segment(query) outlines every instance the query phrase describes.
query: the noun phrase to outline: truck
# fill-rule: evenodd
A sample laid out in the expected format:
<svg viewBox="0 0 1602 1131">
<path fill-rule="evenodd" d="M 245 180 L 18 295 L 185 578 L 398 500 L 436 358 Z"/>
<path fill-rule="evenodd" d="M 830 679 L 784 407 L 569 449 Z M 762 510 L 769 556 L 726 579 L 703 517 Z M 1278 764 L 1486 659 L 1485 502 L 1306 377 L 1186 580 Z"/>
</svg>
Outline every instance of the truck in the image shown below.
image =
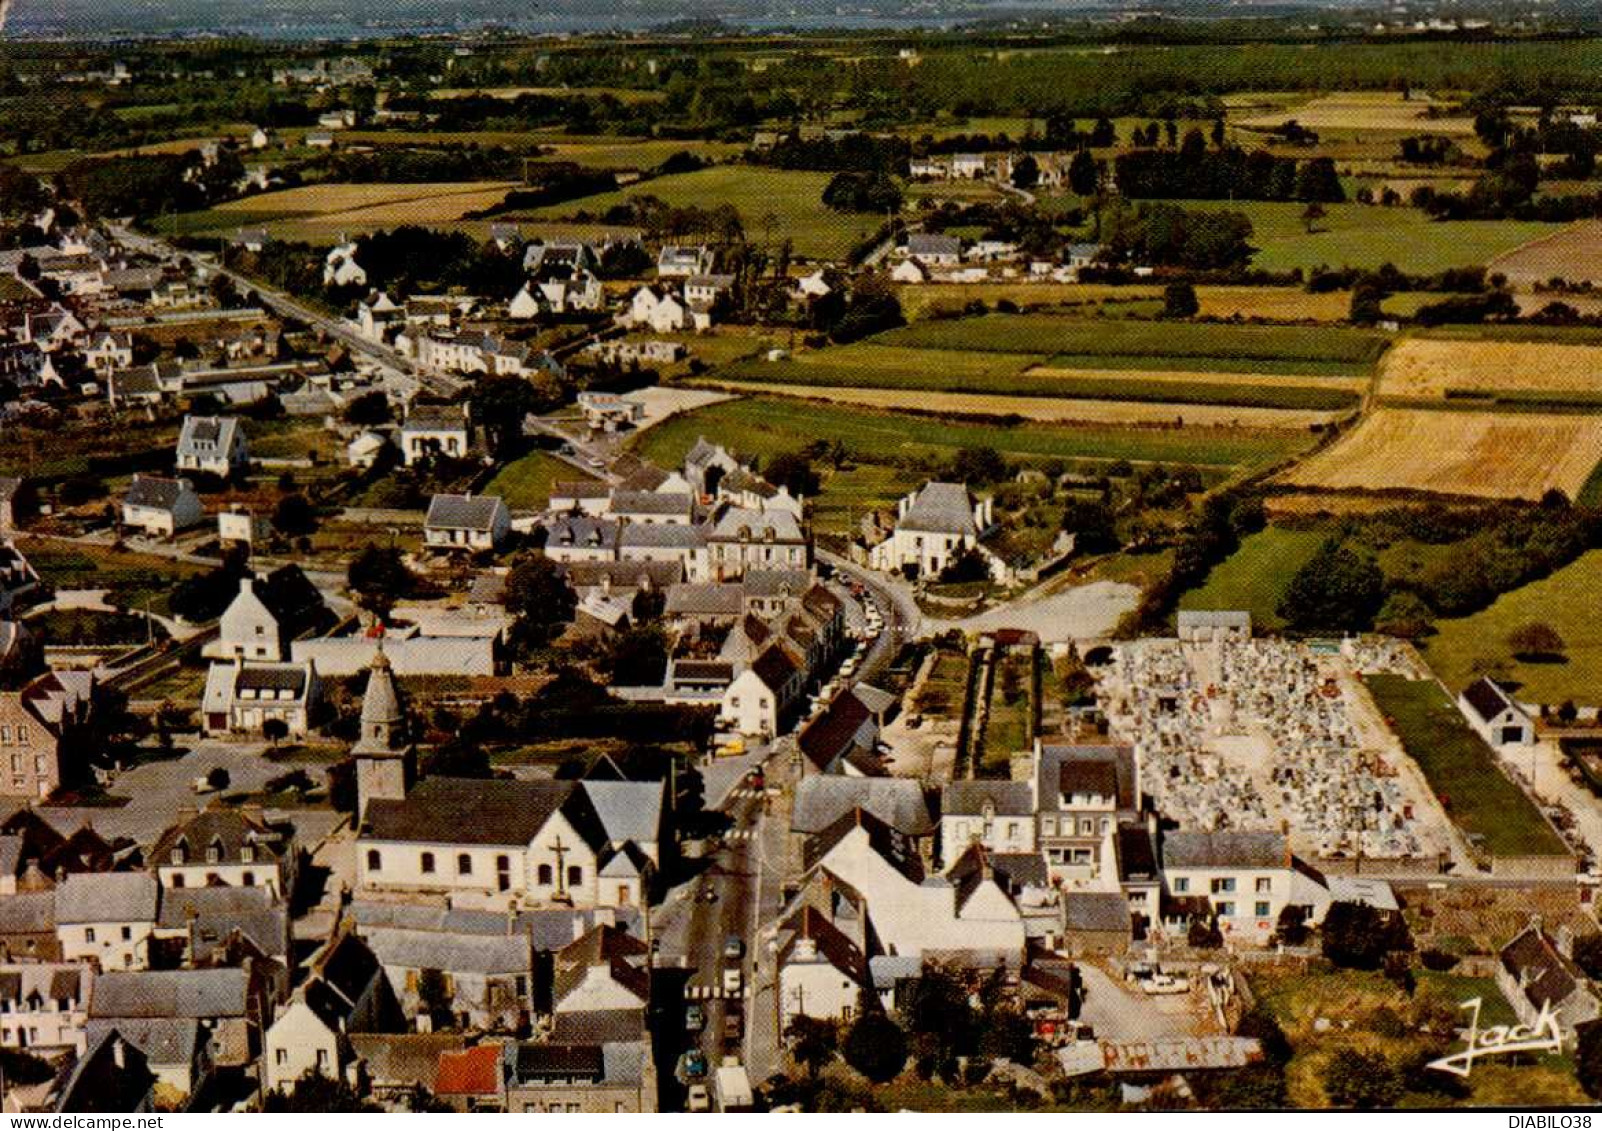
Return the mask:
<svg viewBox="0 0 1602 1131">
<path fill-rule="evenodd" d="M 754 1107 L 754 1095 L 747 1071 L 736 1057 L 725 1057 L 715 1074 L 713 1080 L 714 1095 L 717 1102 L 717 1110 L 724 1113 L 751 1111 Z"/>
</svg>

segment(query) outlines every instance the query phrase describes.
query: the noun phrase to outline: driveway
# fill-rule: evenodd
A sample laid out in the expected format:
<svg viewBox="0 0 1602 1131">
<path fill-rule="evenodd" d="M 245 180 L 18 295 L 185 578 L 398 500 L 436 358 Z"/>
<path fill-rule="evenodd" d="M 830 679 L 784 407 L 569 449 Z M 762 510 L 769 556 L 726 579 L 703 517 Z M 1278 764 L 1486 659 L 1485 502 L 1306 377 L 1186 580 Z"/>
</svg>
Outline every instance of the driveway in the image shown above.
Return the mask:
<svg viewBox="0 0 1602 1131">
<path fill-rule="evenodd" d="M 1189 1003 L 1189 995 L 1152 996 L 1127 986 L 1090 962 L 1079 962 L 1078 966 L 1083 982 L 1084 996 L 1079 1020 L 1092 1026 L 1098 1039 L 1120 1041 L 1145 1041 L 1193 1035 L 1196 1030 Z"/>
<path fill-rule="evenodd" d="M 1140 591 L 1136 586 L 1110 581 L 1102 581 L 1064 589 L 1037 597 L 1028 595 L 1018 600 L 961 620 L 928 621 L 925 626 L 932 634 L 955 627 L 970 633 L 980 633 L 1002 628 L 1032 629 L 1045 644 L 1102 639 L 1110 635 L 1123 615 L 1137 607 Z"/>
</svg>

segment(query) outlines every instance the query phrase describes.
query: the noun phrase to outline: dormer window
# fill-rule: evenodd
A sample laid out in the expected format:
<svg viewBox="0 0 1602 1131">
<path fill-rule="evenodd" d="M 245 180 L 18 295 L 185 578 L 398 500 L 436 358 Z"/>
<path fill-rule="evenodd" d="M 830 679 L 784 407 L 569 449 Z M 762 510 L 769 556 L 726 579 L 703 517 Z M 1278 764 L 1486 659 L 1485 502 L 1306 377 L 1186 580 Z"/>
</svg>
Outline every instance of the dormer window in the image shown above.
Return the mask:
<svg viewBox="0 0 1602 1131">
<path fill-rule="evenodd" d="M 248 844 L 241 846 L 240 855 L 240 859 L 242 863 L 252 863 L 255 859 L 255 850 L 253 845 Z"/>
<path fill-rule="evenodd" d="M 220 841 L 214 840 L 208 847 L 206 851 L 206 861 L 209 863 L 216 863 L 221 862 L 223 855 L 223 849 Z"/>
<path fill-rule="evenodd" d="M 170 860 L 173 865 L 180 865 L 186 863 L 187 852 L 184 845 L 180 844 L 172 848 L 170 854 Z"/>
</svg>

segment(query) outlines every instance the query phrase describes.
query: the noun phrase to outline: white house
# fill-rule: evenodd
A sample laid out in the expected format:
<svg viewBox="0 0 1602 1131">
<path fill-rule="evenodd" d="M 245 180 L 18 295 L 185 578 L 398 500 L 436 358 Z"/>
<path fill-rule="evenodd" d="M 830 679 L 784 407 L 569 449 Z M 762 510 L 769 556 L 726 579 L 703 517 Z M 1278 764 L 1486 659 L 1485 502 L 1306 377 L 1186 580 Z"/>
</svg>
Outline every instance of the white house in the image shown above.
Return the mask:
<svg viewBox="0 0 1602 1131">
<path fill-rule="evenodd" d="M 960 265 L 962 248 L 959 237 L 924 233 L 913 233 L 908 236 L 903 252 L 905 258 L 916 259 L 926 266 L 937 267 L 956 267 Z"/>
<path fill-rule="evenodd" d="M 940 829 L 942 851 L 946 860 L 953 861 L 970 845 L 976 844 L 993 853 L 1030 853 L 1039 851 L 1036 840 L 1036 807 L 1032 781 L 975 780 L 947 783 L 942 790 Z"/>
<path fill-rule="evenodd" d="M 238 593 L 220 617 L 218 638 L 206 647 L 203 654 L 212 658 L 230 659 L 238 657 L 250 660 L 280 662 L 289 659 L 289 642 L 322 607 L 321 595 L 297 566 L 287 564 L 260 580 L 249 576 L 241 577 Z"/>
<path fill-rule="evenodd" d="M 782 644 L 776 643 L 769 647 L 727 686 L 720 701 L 719 718 L 744 735 L 771 738 L 779 733 L 780 723 L 795 705 L 805 687 L 806 671 L 803 663 Z"/>
<path fill-rule="evenodd" d="M 364 286 L 367 281 L 367 273 L 356 260 L 357 248 L 354 242 L 344 242 L 329 251 L 325 261 L 323 276 L 324 286 Z"/>
<path fill-rule="evenodd" d="M 626 327 L 647 327 L 657 333 L 667 333 L 700 327 L 686 302 L 673 292 L 646 285 L 635 292 L 628 309 L 618 316 L 618 321 Z"/>
<path fill-rule="evenodd" d="M 980 540 L 993 524 L 993 502 L 989 499 L 976 502 L 964 484 L 930 482 L 900 500 L 895 524 L 890 536 L 870 549 L 869 560 L 872 568 L 886 572 L 900 572 L 923 578 L 936 577 L 966 550 L 979 548 Z"/>
<path fill-rule="evenodd" d="M 1263 831 L 1169 831 L 1162 836 L 1161 857 L 1164 884 L 1168 894 L 1177 899 L 1197 898 L 1207 900 L 1225 937 L 1236 935 L 1260 942 L 1275 930 L 1280 913 L 1292 900 L 1292 858 L 1286 837 L 1278 833 Z"/>
<path fill-rule="evenodd" d="M 341 1080 L 355 1060 L 349 1034 L 375 1031 L 385 1024 L 393 1000 L 383 968 L 369 947 L 352 933 L 340 933 L 312 958 L 309 978 L 298 987 L 288 1003 L 280 1009 L 264 1036 L 263 1083 L 267 1090 L 286 1090 L 308 1073 Z"/>
<path fill-rule="evenodd" d="M 151 849 L 148 859 L 163 890 L 211 887 L 260 887 L 270 892 L 275 900 L 287 902 L 292 898 L 298 873 L 299 850 L 290 826 L 269 824 L 258 810 L 213 804 L 204 809 L 181 812 L 179 821 L 165 830 Z"/>
<path fill-rule="evenodd" d="M 780 929 L 781 937 L 789 934 L 777 957 L 780 1032 L 784 1032 L 797 1016 L 850 1023 L 859 1007 L 868 976 L 868 961 L 862 945 L 831 922 L 826 914 L 813 906 L 803 906 Z"/>
<path fill-rule="evenodd" d="M 583 391 L 578 394 L 577 403 L 591 431 L 613 432 L 637 423 L 644 418 L 644 407 L 640 402 L 622 397 L 613 393 L 590 391 Z"/>
<path fill-rule="evenodd" d="M 95 370 L 103 373 L 131 367 L 134 362 L 132 335 L 126 332 L 102 331 L 94 336 L 84 352 L 85 361 Z"/>
<path fill-rule="evenodd" d="M 238 656 L 234 661 L 213 663 L 208 673 L 201 704 L 202 730 L 209 735 L 232 734 L 262 734 L 264 725 L 273 720 L 284 722 L 290 737 L 303 738 L 309 733 L 311 715 L 321 701 L 321 687 L 314 663 L 280 663 L 245 660 Z"/>
<path fill-rule="evenodd" d="M 917 259 L 908 258 L 901 261 L 890 272 L 891 279 L 896 282 L 907 284 L 920 284 L 928 282 L 929 278 L 928 273 Z"/>
<path fill-rule="evenodd" d="M 664 245 L 660 250 L 657 262 L 657 269 L 659 277 L 685 277 L 710 273 L 716 260 L 713 251 L 705 245 L 688 246 Z"/>
<path fill-rule="evenodd" d="M 251 513 L 249 509 L 239 504 L 234 504 L 227 510 L 219 512 L 217 516 L 218 539 L 224 543 L 237 543 L 249 547 L 265 540 L 270 536 L 271 525 L 267 517 Z"/>
<path fill-rule="evenodd" d="M 19 965 L 0 965 L 0 1047 L 29 1050 L 70 1049 L 81 1053 L 85 1046 L 85 1032 L 94 977 L 92 969 L 76 963 L 28 963 Z"/>
<path fill-rule="evenodd" d="M 150 537 L 170 538 L 178 532 L 197 525 L 203 520 L 203 506 L 187 479 L 166 479 L 135 473 L 122 505 L 122 522 L 124 526 L 138 529 Z"/>
<path fill-rule="evenodd" d="M 510 514 L 501 497 L 446 494 L 437 494 L 432 497 L 425 522 L 425 546 L 440 549 L 463 549 L 475 551 L 493 551 L 501 546 L 511 529 Z"/>
<path fill-rule="evenodd" d="M 421 405 L 412 407 L 399 433 L 403 461 L 409 466 L 432 455 L 442 455 L 452 458 L 463 458 L 468 454 L 471 442 L 471 432 L 467 406 L 434 406 Z"/>
<path fill-rule="evenodd" d="M 1535 728 L 1532 718 L 1493 680 L 1487 677 L 1478 680 L 1464 689 L 1457 700 L 1459 708 L 1469 723 L 1482 738 L 1495 749 L 1527 746 L 1535 742 Z"/>
<path fill-rule="evenodd" d="M 176 461 L 179 472 L 207 472 L 225 478 L 246 467 L 249 462 L 248 446 L 240 419 L 233 417 L 209 416 L 185 416 L 177 447 Z"/>
<path fill-rule="evenodd" d="M 143 872 L 87 872 L 65 876 L 55 890 L 56 930 L 63 960 L 93 963 L 97 970 L 135 970 L 149 967 L 149 941 L 157 923 L 159 890 L 156 878 Z"/>
</svg>

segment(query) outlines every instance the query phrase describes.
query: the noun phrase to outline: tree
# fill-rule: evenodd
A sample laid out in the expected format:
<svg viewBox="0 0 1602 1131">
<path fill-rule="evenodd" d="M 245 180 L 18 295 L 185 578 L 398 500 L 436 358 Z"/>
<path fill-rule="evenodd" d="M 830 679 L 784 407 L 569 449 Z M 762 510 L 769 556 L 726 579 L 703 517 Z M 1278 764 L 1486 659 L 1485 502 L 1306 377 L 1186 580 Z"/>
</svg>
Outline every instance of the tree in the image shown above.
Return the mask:
<svg viewBox="0 0 1602 1131">
<path fill-rule="evenodd" d="M 817 496 L 820 486 L 820 480 L 812 465 L 810 458 L 802 451 L 780 453 L 772 457 L 763 468 L 763 477 L 774 486 L 784 487 L 797 498 Z"/>
<path fill-rule="evenodd" d="M 531 382 L 520 377 L 508 376 L 487 376 L 478 380 L 470 396 L 471 409 L 475 420 L 483 431 L 490 454 L 497 456 L 508 455 L 522 438 L 524 417 L 547 408 Z"/>
<path fill-rule="evenodd" d="M 1562 660 L 1566 649 L 1565 641 L 1555 628 L 1544 622 L 1527 622 L 1516 627 L 1508 634 L 1507 645 L 1517 659 L 1528 662 Z"/>
<path fill-rule="evenodd" d="M 231 784 L 231 775 L 226 767 L 218 766 L 213 768 L 206 774 L 206 783 L 209 788 L 216 791 L 227 790 Z"/>
<path fill-rule="evenodd" d="M 1337 900 L 1330 905 L 1322 925 L 1322 950 L 1325 957 L 1339 967 L 1369 970 L 1379 969 L 1390 952 L 1408 949 L 1410 945 L 1406 926 L 1398 914 L 1381 911 L 1367 904 Z"/>
<path fill-rule="evenodd" d="M 1026 154 L 1015 163 L 1012 171 L 1011 180 L 1012 185 L 1021 190 L 1027 190 L 1038 184 L 1040 172 L 1038 163 L 1032 155 Z"/>
<path fill-rule="evenodd" d="M 850 1065 L 874 1083 L 886 1083 L 900 1074 L 907 1060 L 908 1046 L 906 1035 L 899 1025 L 877 1008 L 862 1010 L 848 1033 L 841 1049 L 844 1058 Z"/>
<path fill-rule="evenodd" d="M 633 627 L 619 635 L 612 644 L 608 658 L 612 684 L 619 686 L 643 687 L 660 685 L 665 675 L 669 657 L 669 641 L 661 628 L 653 625 Z"/>
<path fill-rule="evenodd" d="M 1351 631 L 1367 629 L 1385 597 L 1385 577 L 1373 560 L 1359 555 L 1344 547 L 1338 539 L 1330 539 L 1293 576 L 1278 609 L 1279 614 L 1294 628 L 1305 631 Z"/>
<path fill-rule="evenodd" d="M 1097 162 L 1087 150 L 1081 150 L 1075 153 L 1069 164 L 1068 175 L 1069 186 L 1076 195 L 1083 197 L 1091 196 L 1096 193 L 1100 180 Z"/>
<path fill-rule="evenodd" d="M 1336 1052 L 1321 1072 L 1320 1079 L 1329 1102 L 1335 1107 L 1363 1110 L 1387 1109 L 1393 1107 L 1405 1091 L 1400 1075 L 1383 1054 L 1345 1048 Z"/>
<path fill-rule="evenodd" d="M 1590 977 L 1594 979 L 1602 978 L 1602 934 L 1588 933 L 1574 938 L 1572 949 L 1573 961 Z"/>
<path fill-rule="evenodd" d="M 902 1019 L 919 1060 L 934 1070 L 943 1072 L 954 1066 L 956 1057 L 968 1053 L 977 1043 L 979 1019 L 970 1002 L 968 989 L 956 974 L 942 966 L 926 966 L 908 994 L 902 1010 Z"/>
<path fill-rule="evenodd" d="M 386 618 L 397 600 L 406 595 L 412 587 L 413 578 L 403 561 L 399 550 L 393 547 L 381 548 L 368 543 L 353 559 L 347 569 L 347 583 L 360 605 L 371 612 L 381 620 Z"/>
<path fill-rule="evenodd" d="M 1385 295 L 1384 289 L 1369 281 L 1360 281 L 1353 289 L 1348 319 L 1359 325 L 1374 325 L 1384 317 L 1382 306 Z"/>
<path fill-rule="evenodd" d="M 838 1045 L 838 1034 L 835 1026 L 832 1022 L 798 1013 L 790 1022 L 785 1032 L 791 1057 L 805 1068 L 809 1076 L 815 1078 L 820 1070 L 833 1059 Z"/>
<path fill-rule="evenodd" d="M 424 968 L 417 973 L 416 992 L 419 1004 L 431 1019 L 437 1021 L 450 1015 L 452 1001 L 446 979 L 442 971 L 436 968 Z"/>
<path fill-rule="evenodd" d="M 995 483 L 1006 477 L 1007 467 L 1004 458 L 993 447 L 983 446 L 979 447 L 968 447 L 960 449 L 952 459 L 951 474 L 956 481 L 971 484 Z"/>
<path fill-rule="evenodd" d="M 288 725 L 282 718 L 268 718 L 262 724 L 263 737 L 269 742 L 270 747 L 276 750 L 278 744 L 288 737 L 289 731 Z"/>
<path fill-rule="evenodd" d="M 544 644 L 556 626 L 572 620 L 576 606 L 576 596 L 555 563 L 543 556 L 524 554 L 515 561 L 506 578 L 503 596 L 504 608 L 516 618 L 518 631 L 526 644 L 536 646 Z"/>
<path fill-rule="evenodd" d="M 344 411 L 344 418 L 347 423 L 359 426 L 372 426 L 389 422 L 392 417 L 392 409 L 385 393 L 377 389 L 354 398 L 347 405 Z"/>
<path fill-rule="evenodd" d="M 835 174 L 824 188 L 821 202 L 832 210 L 846 212 L 894 213 L 900 211 L 903 205 L 903 195 L 901 189 L 891 177 L 882 172 L 841 171 Z"/>
<path fill-rule="evenodd" d="M 1590 1021 L 1576 1027 L 1577 1045 L 1575 1055 L 1575 1070 L 1578 1081 L 1583 1090 L 1594 1099 L 1602 1099 L 1602 1021 Z"/>
<path fill-rule="evenodd" d="M 286 537 L 299 537 L 311 534 L 316 529 L 316 517 L 314 508 L 303 494 L 293 493 L 280 498 L 275 508 L 272 520 L 273 527 L 280 534 Z"/>
<path fill-rule="evenodd" d="M 263 1097 L 262 1108 L 263 1112 L 280 1113 L 376 1113 L 383 1109 L 360 1098 L 353 1087 L 342 1077 L 335 1079 L 309 1070 L 288 1091 L 272 1090 Z"/>
<path fill-rule="evenodd" d="M 1410 590 L 1398 590 L 1389 594 L 1375 617 L 1374 626 L 1376 631 L 1399 638 L 1416 640 L 1434 632 L 1433 611 L 1423 599 Z"/>
<path fill-rule="evenodd" d="M 1199 303 L 1193 286 L 1189 282 L 1179 281 L 1168 284 L 1165 289 L 1163 316 L 1167 318 L 1191 318 L 1199 312 Z"/>
<path fill-rule="evenodd" d="M 1090 554 L 1111 552 L 1118 549 L 1120 543 L 1116 533 L 1114 514 L 1108 505 L 1098 500 L 1083 500 L 1071 498 L 1065 503 L 1062 524 L 1064 530 L 1074 535 L 1074 550 L 1078 553 Z"/>
<path fill-rule="evenodd" d="M 1300 216 L 1305 230 L 1309 235 L 1314 232 L 1318 221 L 1324 219 L 1327 213 L 1322 204 L 1315 200 L 1307 204 Z"/>
</svg>

